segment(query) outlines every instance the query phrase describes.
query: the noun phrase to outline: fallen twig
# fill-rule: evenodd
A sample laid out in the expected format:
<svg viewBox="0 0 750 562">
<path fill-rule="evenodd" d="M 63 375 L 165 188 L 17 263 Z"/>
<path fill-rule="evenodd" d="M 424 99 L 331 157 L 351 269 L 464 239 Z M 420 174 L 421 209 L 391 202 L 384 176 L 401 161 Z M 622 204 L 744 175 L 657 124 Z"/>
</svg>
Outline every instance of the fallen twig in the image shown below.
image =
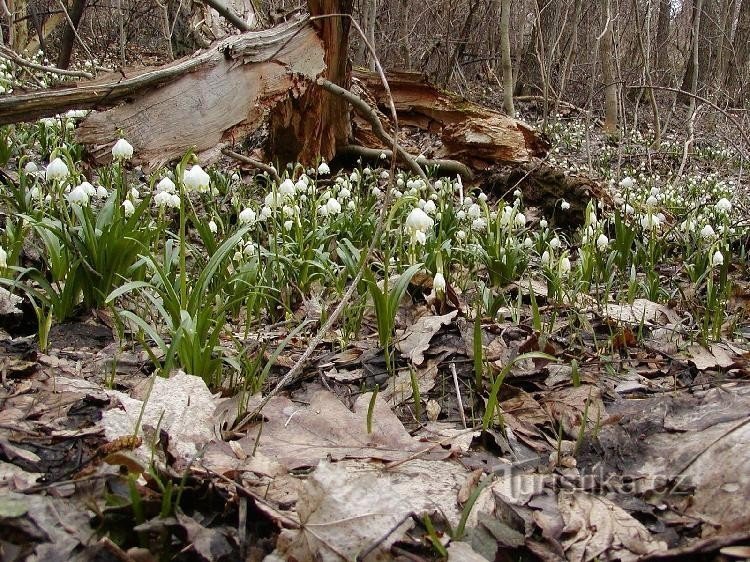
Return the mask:
<svg viewBox="0 0 750 562">
<path fill-rule="evenodd" d="M 474 175 L 470 168 L 464 164 L 458 161 L 449 159 L 429 159 L 423 156 L 416 156 L 415 161 L 422 166 L 437 166 L 441 173 L 450 175 L 454 174 L 458 174 L 467 180 L 472 180 Z M 355 145 L 346 145 L 337 149 L 337 154 L 360 156 L 370 160 L 376 161 L 380 159 L 382 154 L 390 160 L 393 156 L 393 152 L 388 149 L 371 148 Z"/>
<path fill-rule="evenodd" d="M 276 181 L 280 181 L 280 178 L 276 169 L 272 166 L 266 164 L 226 148 L 222 150 L 223 154 L 255 168 L 262 170 L 266 172 L 273 177 Z"/>
</svg>

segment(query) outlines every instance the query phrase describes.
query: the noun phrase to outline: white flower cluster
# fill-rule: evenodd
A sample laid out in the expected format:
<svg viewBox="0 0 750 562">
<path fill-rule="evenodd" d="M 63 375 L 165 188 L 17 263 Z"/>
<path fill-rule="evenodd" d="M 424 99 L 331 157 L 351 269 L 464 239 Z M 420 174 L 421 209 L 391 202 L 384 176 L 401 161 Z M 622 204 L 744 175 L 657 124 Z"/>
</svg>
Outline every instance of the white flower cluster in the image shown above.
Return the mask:
<svg viewBox="0 0 750 562">
<path fill-rule="evenodd" d="M 165 176 L 157 183 L 153 200 L 154 205 L 158 208 L 180 208 L 181 204 L 181 200 L 174 183 L 170 178 Z"/>
</svg>

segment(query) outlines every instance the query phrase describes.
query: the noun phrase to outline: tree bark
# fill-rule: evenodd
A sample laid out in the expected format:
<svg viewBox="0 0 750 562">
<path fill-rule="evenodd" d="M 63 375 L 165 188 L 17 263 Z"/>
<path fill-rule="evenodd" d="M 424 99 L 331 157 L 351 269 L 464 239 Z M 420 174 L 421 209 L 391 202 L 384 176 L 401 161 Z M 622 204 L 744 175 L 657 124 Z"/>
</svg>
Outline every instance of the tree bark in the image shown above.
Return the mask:
<svg viewBox="0 0 750 562">
<path fill-rule="evenodd" d="M 7 7 L 12 15 L 12 19 L 9 23 L 9 45 L 17 53 L 23 52 L 27 45 L 28 41 L 28 29 L 26 17 L 27 15 L 27 0 L 7 0 Z"/>
<path fill-rule="evenodd" d="M 400 126 L 407 125 L 439 136 L 443 145 L 432 157 L 457 159 L 475 170 L 484 170 L 505 162 L 526 162 L 545 155 L 549 147 L 547 140 L 526 124 L 502 114 L 440 90 L 429 84 L 418 73 L 401 72 L 389 74 L 387 78 Z M 362 97 L 371 96 L 371 102 L 381 109 L 388 107 L 389 99 L 378 75 L 372 73 L 354 72 L 354 90 L 359 87 L 364 93 L 356 92 Z M 356 139 L 368 146 L 377 146 L 377 138 L 360 122 L 354 121 Z"/>
<path fill-rule="evenodd" d="M 510 18 L 511 0 L 502 0 L 501 5 L 500 37 L 502 64 L 503 88 L 503 108 L 510 117 L 515 117 L 515 111 L 513 101 L 513 78 L 512 65 L 509 30 L 510 26 Z"/>
<path fill-rule="evenodd" d="M 611 11 L 610 0 L 601 0 L 604 22 L 604 29 L 600 38 L 599 52 L 600 56 L 605 99 L 604 100 L 605 110 L 604 133 L 610 136 L 616 136 L 618 132 L 618 88 L 615 79 L 613 60 L 613 23 L 611 15 Z"/>
<path fill-rule="evenodd" d="M 655 47 L 656 57 L 656 67 L 657 71 L 662 72 L 666 71 L 669 67 L 669 51 L 668 47 L 671 19 L 671 0 L 659 0 L 659 11 L 657 21 L 656 43 Z"/>
<path fill-rule="evenodd" d="M 60 51 L 57 64 L 58 68 L 66 69 L 69 67 L 73 49 L 76 38 L 76 31 L 85 11 L 87 0 L 75 0 L 68 11 L 72 25 L 68 24 L 65 28 L 61 40 Z"/>
<path fill-rule="evenodd" d="M 297 160 L 307 164 L 315 162 L 319 158 L 332 159 L 338 145 L 348 144 L 351 130 L 348 105 L 343 99 L 319 88 L 311 88 L 299 97 L 288 97 L 281 108 L 273 112 L 271 123 L 271 148 L 273 153 L 284 162 Z M 309 0 L 310 15 L 315 19 L 314 24 L 324 45 L 326 70 L 324 77 L 331 82 L 344 88 L 349 89 L 349 65 L 348 52 L 350 20 L 341 16 L 321 17 L 330 14 L 351 14 L 354 0 Z"/>
</svg>

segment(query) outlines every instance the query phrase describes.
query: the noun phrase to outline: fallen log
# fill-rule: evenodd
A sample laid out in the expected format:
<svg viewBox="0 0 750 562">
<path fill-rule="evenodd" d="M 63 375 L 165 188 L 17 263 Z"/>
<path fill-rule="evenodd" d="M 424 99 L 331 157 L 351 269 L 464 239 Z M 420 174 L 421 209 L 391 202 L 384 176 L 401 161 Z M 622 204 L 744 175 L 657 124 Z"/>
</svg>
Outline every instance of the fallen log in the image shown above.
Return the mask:
<svg viewBox="0 0 750 562">
<path fill-rule="evenodd" d="M 365 149 L 392 149 L 393 130 L 386 115 L 377 110 L 388 106 L 388 93 L 377 74 L 351 73 L 347 56 L 348 18 L 337 15 L 350 13 L 353 0 L 309 0 L 313 20 L 295 19 L 263 31 L 249 31 L 223 39 L 191 56 L 155 69 L 125 70 L 64 88 L 0 97 L 0 124 L 31 120 L 73 109 L 97 109 L 77 127 L 77 140 L 86 145 L 97 164 L 111 160 L 110 147 L 118 136 L 126 137 L 135 149 L 135 163 L 151 168 L 179 158 L 188 150 L 195 150 L 205 163 L 219 158 L 221 153 L 267 125 L 268 138 L 264 153 L 282 164 L 296 160 L 310 165 L 319 158 L 332 159 L 339 148 L 360 144 Z M 548 145 L 530 126 L 500 113 L 440 91 L 414 73 L 398 73 L 388 79 L 400 123 L 438 134 L 443 146 L 427 157 L 448 163 L 464 177 L 502 162 L 522 163 L 544 154 Z M 415 173 L 422 173 L 413 155 L 397 147 L 400 160 L 409 163 Z M 367 119 L 352 116 L 352 99 L 361 100 L 354 109 Z"/>
<path fill-rule="evenodd" d="M 202 61 L 177 79 L 157 88 L 142 93 L 125 104 L 92 115 L 84 121 L 77 131 L 77 140 L 92 147 L 96 159 L 100 161 L 109 158 L 107 151 L 113 139 L 120 133 L 131 141 L 141 162 L 154 166 L 178 158 L 190 148 L 206 155 L 204 159 L 209 161 L 218 157 L 222 149 L 247 136 L 261 127 L 276 108 L 285 100 L 303 95 L 325 69 L 323 45 L 312 26 L 299 22 L 290 22 L 266 31 L 249 32 L 223 40 L 219 45 L 193 58 Z"/>
<path fill-rule="evenodd" d="M 461 161 L 476 170 L 487 169 L 501 163 L 522 163 L 545 155 L 551 144 L 534 129 L 525 123 L 438 89 L 428 83 L 420 73 L 400 72 L 388 75 L 388 81 L 400 124 L 437 134 L 442 142 L 442 148 L 434 154 L 434 158 L 449 158 Z M 388 99 L 378 77 L 373 73 L 358 70 L 353 73 L 353 80 L 360 89 L 368 92 L 380 108 L 385 108 Z M 366 127 L 360 126 L 354 137 L 368 140 L 372 144 L 371 131 Z"/>
</svg>

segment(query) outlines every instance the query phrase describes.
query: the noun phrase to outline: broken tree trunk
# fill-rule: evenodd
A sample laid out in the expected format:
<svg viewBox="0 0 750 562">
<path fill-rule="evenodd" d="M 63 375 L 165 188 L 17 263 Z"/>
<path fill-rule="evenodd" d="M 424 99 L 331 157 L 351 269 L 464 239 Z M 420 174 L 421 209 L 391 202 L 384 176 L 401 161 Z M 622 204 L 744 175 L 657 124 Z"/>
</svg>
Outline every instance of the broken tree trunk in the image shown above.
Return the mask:
<svg viewBox="0 0 750 562">
<path fill-rule="evenodd" d="M 283 161 L 298 160 L 304 162 L 311 162 L 320 157 L 330 160 L 335 156 L 337 146 L 348 144 L 351 128 L 347 102 L 342 98 L 320 88 L 313 88 L 299 96 L 289 97 L 271 116 L 271 153 Z M 326 71 L 324 79 L 345 89 L 349 87 L 349 67 L 348 52 L 350 23 L 348 18 L 336 14 L 352 14 L 353 0 L 309 0 L 310 15 L 314 18 L 313 24 L 319 31 L 325 50 Z"/>
<path fill-rule="evenodd" d="M 400 72 L 388 75 L 388 81 L 396 108 L 400 125 L 413 127 L 439 135 L 443 146 L 433 156 L 437 158 L 450 158 L 461 161 L 477 170 L 487 169 L 499 163 L 522 163 L 545 154 L 549 147 L 549 142 L 529 125 L 498 112 L 442 91 L 429 84 L 420 73 Z M 370 94 L 372 102 L 384 109 L 387 104 L 387 96 L 378 76 L 371 72 L 355 71 L 354 78 L 359 89 Z M 371 145 L 375 143 L 368 126 L 358 123 L 355 138 Z"/>
<path fill-rule="evenodd" d="M 106 77 L 70 88 L 11 96 L 0 98 L 0 123 L 8 123 L 50 115 L 74 108 L 113 108 L 90 115 L 77 130 L 77 140 L 92 147 L 97 161 L 106 161 L 108 148 L 118 135 L 124 136 L 135 146 L 137 161 L 151 165 L 157 165 L 179 157 L 192 147 L 197 151 L 220 151 L 222 147 L 260 127 L 271 110 L 288 97 L 301 95 L 325 69 L 323 46 L 314 29 L 303 22 L 292 21 L 268 30 L 229 37 L 197 55 L 151 71 Z"/>
</svg>

